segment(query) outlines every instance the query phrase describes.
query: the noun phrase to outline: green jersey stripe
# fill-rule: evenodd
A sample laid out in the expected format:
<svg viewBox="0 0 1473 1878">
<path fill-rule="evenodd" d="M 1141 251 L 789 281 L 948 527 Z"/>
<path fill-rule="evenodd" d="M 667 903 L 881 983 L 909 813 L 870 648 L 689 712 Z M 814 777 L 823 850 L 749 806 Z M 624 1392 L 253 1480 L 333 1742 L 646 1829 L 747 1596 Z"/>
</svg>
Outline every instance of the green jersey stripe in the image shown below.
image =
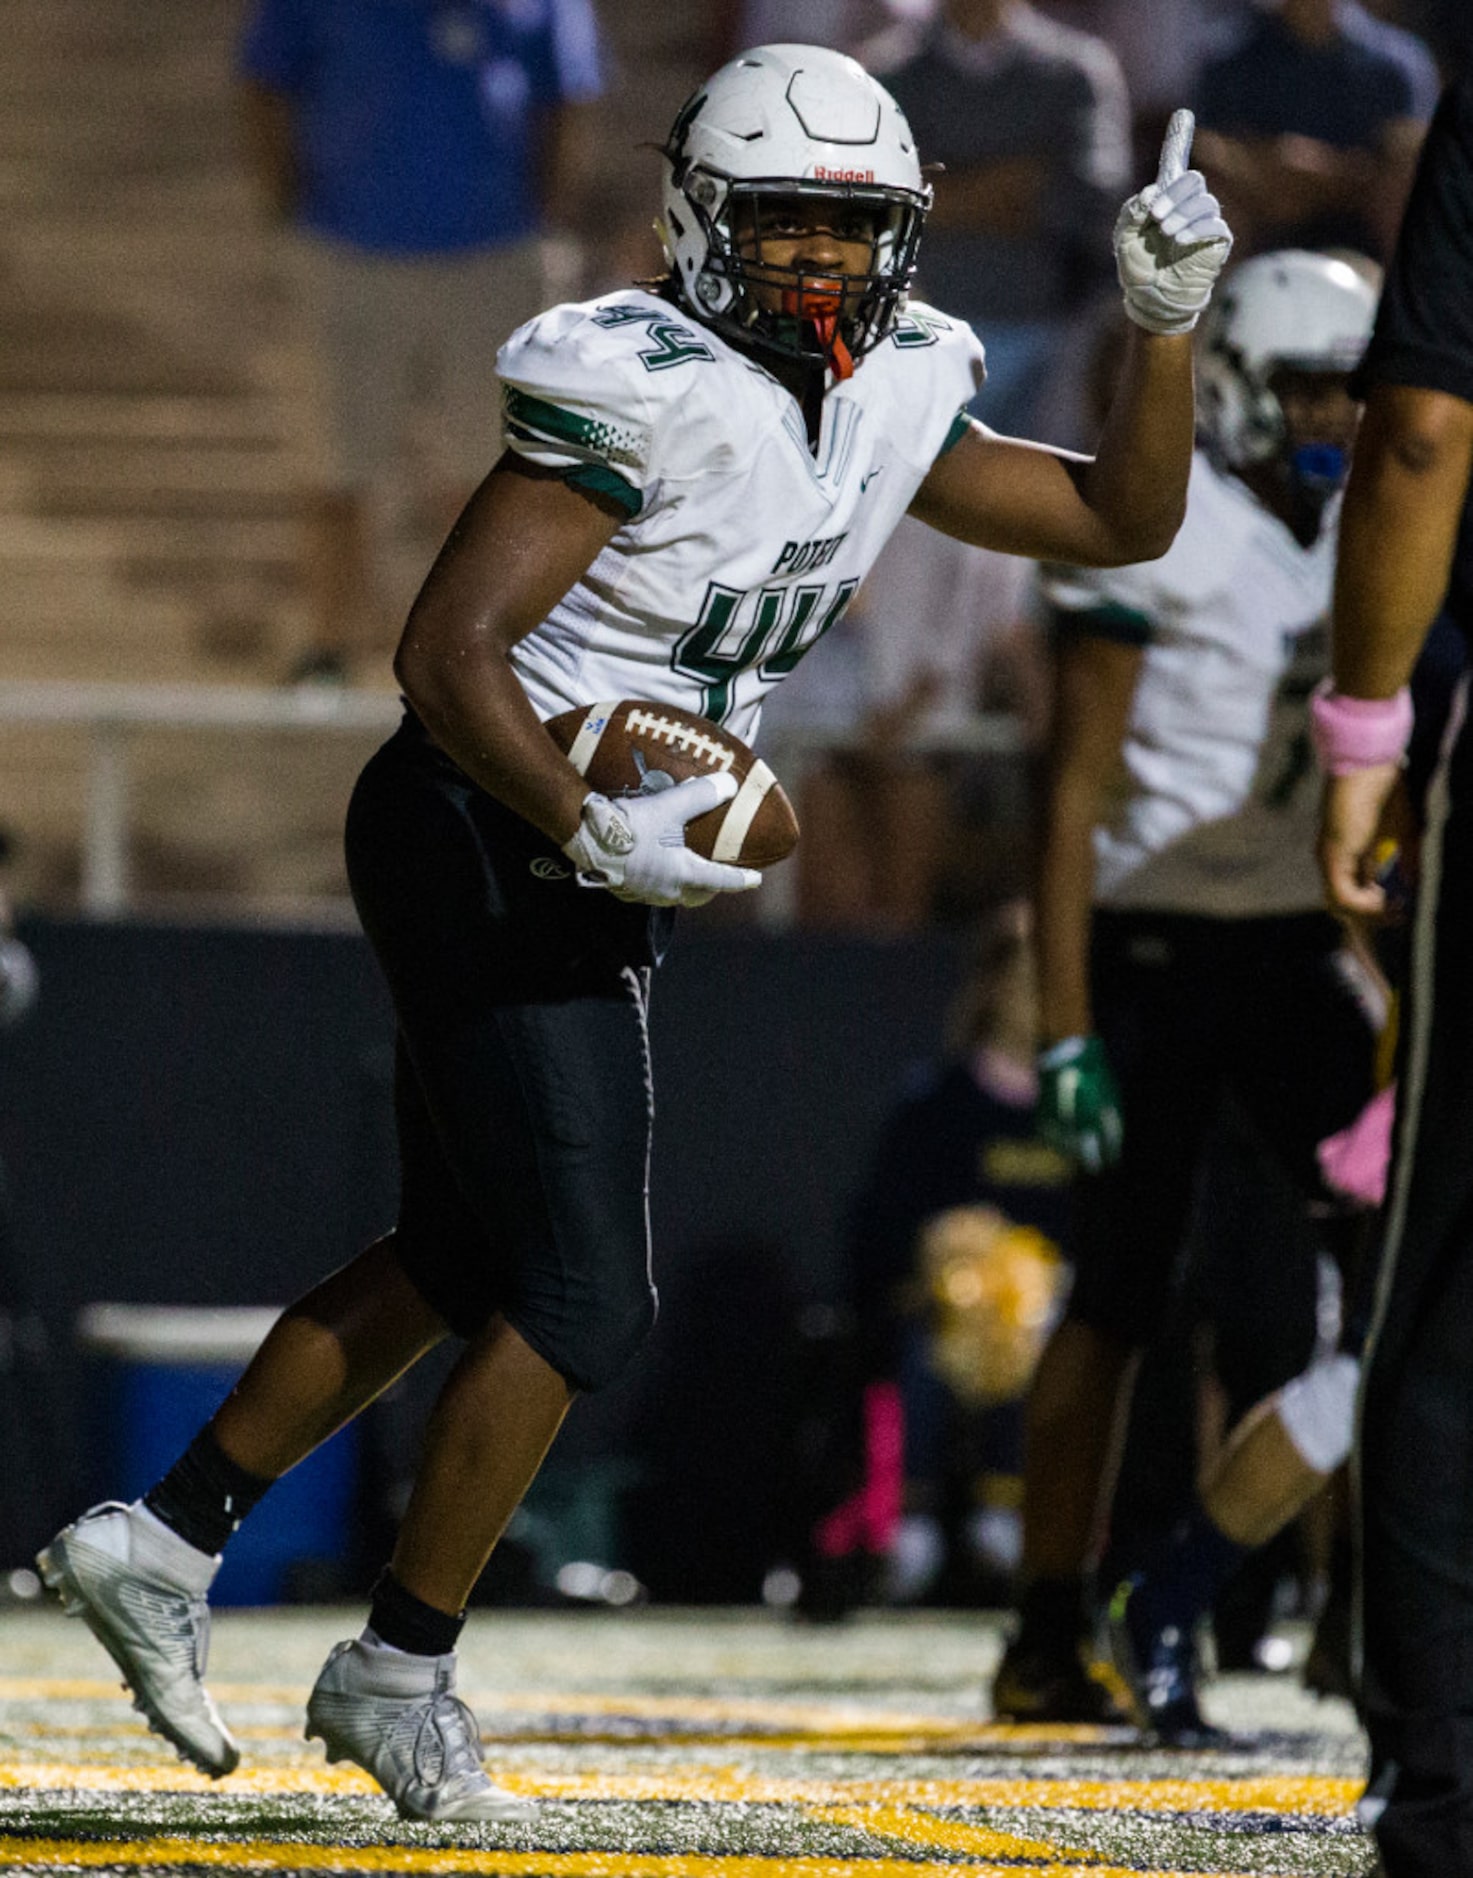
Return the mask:
<svg viewBox="0 0 1473 1878">
<path fill-rule="evenodd" d="M 938 453 L 938 458 L 945 455 L 957 445 L 971 428 L 971 416 L 967 406 L 962 406 L 953 419 L 947 434 Z"/>
<path fill-rule="evenodd" d="M 643 507 L 643 494 L 617 472 L 602 464 L 569 468 L 562 473 L 562 480 L 572 486 L 608 497 L 618 505 L 631 520 L 638 515 Z"/>
<path fill-rule="evenodd" d="M 527 440 L 557 443 L 599 457 L 632 464 L 637 462 L 636 439 L 633 434 L 605 420 L 586 417 L 507 385 L 504 389 L 504 407 L 508 426 Z"/>
<path fill-rule="evenodd" d="M 1051 608 L 1056 630 L 1063 636 L 1100 638 L 1128 646 L 1143 647 L 1154 642 L 1156 635 L 1155 625 L 1148 615 L 1114 601 L 1105 601 L 1084 609 Z"/>
</svg>

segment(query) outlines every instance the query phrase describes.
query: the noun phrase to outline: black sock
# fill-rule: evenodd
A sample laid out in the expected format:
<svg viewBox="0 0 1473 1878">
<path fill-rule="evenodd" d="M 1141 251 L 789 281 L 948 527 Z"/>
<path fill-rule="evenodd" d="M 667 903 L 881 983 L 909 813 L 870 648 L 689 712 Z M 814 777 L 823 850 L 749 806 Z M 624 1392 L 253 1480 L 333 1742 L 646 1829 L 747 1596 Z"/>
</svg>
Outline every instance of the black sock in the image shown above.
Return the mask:
<svg viewBox="0 0 1473 1878">
<path fill-rule="evenodd" d="M 207 1424 L 172 1468 L 144 1497 L 144 1505 L 188 1543 L 207 1554 L 217 1554 L 242 1520 L 250 1512 L 274 1482 L 251 1473 L 237 1465 L 222 1450 Z"/>
<path fill-rule="evenodd" d="M 386 1567 L 375 1583 L 368 1625 L 382 1642 L 405 1652 L 427 1656 L 443 1656 L 454 1650 L 465 1621 L 465 1611 L 451 1615 L 432 1607 L 404 1588 Z"/>
<path fill-rule="evenodd" d="M 1020 1625 L 1018 1643 L 1026 1647 L 1071 1647 L 1088 1632 L 1087 1581 L 1082 1574 L 1059 1578 L 1036 1577 L 1026 1585 L 1019 1602 Z"/>
<path fill-rule="evenodd" d="M 1153 1634 L 1172 1627 L 1186 1636 L 1198 1619 L 1214 1605 L 1218 1595 L 1251 1549 L 1231 1540 L 1198 1505 L 1173 1535 L 1165 1552 L 1145 1571 L 1135 1592 L 1139 1621 Z"/>
</svg>

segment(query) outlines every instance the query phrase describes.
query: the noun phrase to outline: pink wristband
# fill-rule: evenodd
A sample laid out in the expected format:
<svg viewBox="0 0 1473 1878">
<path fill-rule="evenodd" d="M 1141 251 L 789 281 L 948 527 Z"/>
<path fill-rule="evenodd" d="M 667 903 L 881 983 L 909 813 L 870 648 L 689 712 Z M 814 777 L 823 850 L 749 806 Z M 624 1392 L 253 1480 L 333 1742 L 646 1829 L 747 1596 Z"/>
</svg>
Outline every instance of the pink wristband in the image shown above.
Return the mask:
<svg viewBox="0 0 1473 1878">
<path fill-rule="evenodd" d="M 1409 689 L 1404 686 L 1389 699 L 1365 699 L 1341 695 L 1327 678 L 1313 693 L 1310 706 L 1311 737 L 1322 771 L 1336 777 L 1369 767 L 1400 762 L 1412 730 L 1413 712 Z"/>
</svg>

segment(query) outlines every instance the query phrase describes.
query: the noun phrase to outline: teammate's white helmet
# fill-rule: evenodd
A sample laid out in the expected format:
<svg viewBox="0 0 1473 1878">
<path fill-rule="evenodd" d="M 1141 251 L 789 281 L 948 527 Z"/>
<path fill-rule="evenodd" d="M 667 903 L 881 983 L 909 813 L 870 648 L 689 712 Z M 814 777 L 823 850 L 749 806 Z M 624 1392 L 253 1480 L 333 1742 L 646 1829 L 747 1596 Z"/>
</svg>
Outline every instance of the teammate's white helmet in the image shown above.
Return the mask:
<svg viewBox="0 0 1473 1878">
<path fill-rule="evenodd" d="M 1240 468 L 1276 457 L 1287 442 L 1284 413 L 1272 386 L 1273 373 L 1282 368 L 1313 372 L 1348 372 L 1358 364 L 1370 337 L 1378 300 L 1373 264 L 1358 265 L 1328 254 L 1292 249 L 1262 254 L 1242 262 L 1222 281 L 1204 320 L 1198 380 L 1200 426 L 1210 446 L 1229 467 Z"/>
<path fill-rule="evenodd" d="M 789 356 L 834 359 L 833 334 L 817 337 L 805 316 L 800 274 L 742 257 L 737 242 L 764 198 L 819 197 L 870 210 L 871 259 L 865 276 L 845 276 L 837 334 L 848 353 L 857 359 L 893 329 L 913 275 L 920 230 L 931 199 L 908 125 L 893 97 L 854 60 L 829 48 L 785 43 L 754 48 L 725 65 L 683 105 L 664 148 L 663 239 L 676 290 L 693 313 L 719 330 Z M 788 317 L 760 309 L 751 290 L 758 283 L 784 288 L 791 298 Z"/>
</svg>

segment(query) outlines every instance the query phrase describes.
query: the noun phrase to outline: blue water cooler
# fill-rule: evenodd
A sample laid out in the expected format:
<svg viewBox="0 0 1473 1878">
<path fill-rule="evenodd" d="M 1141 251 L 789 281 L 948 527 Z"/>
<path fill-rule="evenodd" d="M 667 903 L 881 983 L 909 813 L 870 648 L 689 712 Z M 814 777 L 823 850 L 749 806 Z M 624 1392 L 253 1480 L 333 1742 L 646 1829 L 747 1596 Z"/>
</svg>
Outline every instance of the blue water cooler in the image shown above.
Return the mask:
<svg viewBox="0 0 1473 1878">
<path fill-rule="evenodd" d="M 91 1304 L 79 1315 L 78 1342 L 95 1358 L 99 1385 L 97 1417 L 108 1496 L 129 1501 L 150 1488 L 174 1462 L 227 1395 L 279 1313 L 276 1309 L 180 1307 L 127 1304 Z M 268 1605 L 281 1602 L 309 1575 L 324 1583 L 349 1558 L 358 1468 L 358 1430 L 351 1422 L 272 1487 L 230 1542 L 210 1597 L 218 1605 Z"/>
</svg>

